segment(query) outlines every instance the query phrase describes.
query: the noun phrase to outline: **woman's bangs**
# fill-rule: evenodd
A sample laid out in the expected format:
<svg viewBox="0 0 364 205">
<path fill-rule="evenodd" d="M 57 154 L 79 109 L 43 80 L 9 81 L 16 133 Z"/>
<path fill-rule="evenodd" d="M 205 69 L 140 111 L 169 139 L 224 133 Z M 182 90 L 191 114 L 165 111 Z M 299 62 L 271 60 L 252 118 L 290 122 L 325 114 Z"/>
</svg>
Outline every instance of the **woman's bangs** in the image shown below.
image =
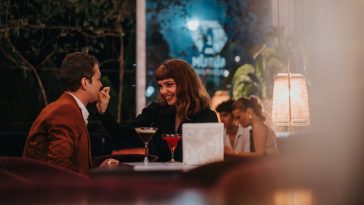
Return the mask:
<svg viewBox="0 0 364 205">
<path fill-rule="evenodd" d="M 169 78 L 170 78 L 174 77 L 172 75 L 172 71 L 169 69 L 167 69 L 167 65 L 163 64 L 155 71 L 155 77 L 157 81 L 162 80 Z"/>
</svg>

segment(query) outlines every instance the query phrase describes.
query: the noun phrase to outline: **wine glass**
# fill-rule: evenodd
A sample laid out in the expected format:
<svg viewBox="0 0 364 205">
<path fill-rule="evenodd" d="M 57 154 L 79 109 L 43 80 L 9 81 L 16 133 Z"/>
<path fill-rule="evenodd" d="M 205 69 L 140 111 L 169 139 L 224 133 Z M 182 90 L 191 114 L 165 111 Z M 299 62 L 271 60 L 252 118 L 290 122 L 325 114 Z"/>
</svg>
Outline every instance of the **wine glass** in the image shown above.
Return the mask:
<svg viewBox="0 0 364 205">
<path fill-rule="evenodd" d="M 178 143 L 182 138 L 183 137 L 179 134 L 162 134 L 162 139 L 165 140 L 168 145 L 168 146 L 171 151 L 171 158 L 170 162 L 173 163 L 175 162 L 174 155 L 175 148 L 176 148 Z"/>
<path fill-rule="evenodd" d="M 144 164 L 148 164 L 149 163 L 148 156 L 148 144 L 156 132 L 157 132 L 158 128 L 152 127 L 136 127 L 135 130 L 138 134 L 140 138 L 144 143 L 145 147 L 144 162 Z"/>
</svg>

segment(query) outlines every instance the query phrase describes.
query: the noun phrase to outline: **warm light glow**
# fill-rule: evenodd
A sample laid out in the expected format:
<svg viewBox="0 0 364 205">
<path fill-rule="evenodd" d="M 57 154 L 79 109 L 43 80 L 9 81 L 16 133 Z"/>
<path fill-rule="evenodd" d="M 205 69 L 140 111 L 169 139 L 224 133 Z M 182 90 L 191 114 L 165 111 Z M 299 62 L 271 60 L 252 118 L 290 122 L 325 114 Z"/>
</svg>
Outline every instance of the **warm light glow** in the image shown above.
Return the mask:
<svg viewBox="0 0 364 205">
<path fill-rule="evenodd" d="M 272 124 L 279 126 L 287 126 L 291 125 L 296 126 L 306 126 L 310 124 L 310 120 L 308 100 L 307 86 L 305 78 L 302 74 L 290 74 L 290 82 L 288 77 L 288 73 L 281 73 L 276 76 L 274 84 L 273 95 L 272 120 Z"/>
<path fill-rule="evenodd" d="M 221 90 L 217 90 L 211 100 L 211 109 L 215 110 L 216 107 L 221 103 L 230 99 L 230 96 L 228 91 Z"/>
<path fill-rule="evenodd" d="M 303 190 L 286 190 L 278 191 L 274 193 L 274 205 L 312 205 L 313 203 L 313 199 L 312 192 L 309 190 L 301 189 Z"/>
</svg>

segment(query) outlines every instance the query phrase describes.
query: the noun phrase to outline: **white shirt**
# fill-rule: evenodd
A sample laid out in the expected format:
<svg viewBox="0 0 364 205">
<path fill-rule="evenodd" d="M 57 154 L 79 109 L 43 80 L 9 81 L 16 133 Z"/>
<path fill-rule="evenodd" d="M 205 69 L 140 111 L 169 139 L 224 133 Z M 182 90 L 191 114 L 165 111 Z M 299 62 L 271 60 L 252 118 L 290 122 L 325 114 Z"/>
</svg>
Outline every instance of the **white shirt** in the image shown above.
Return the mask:
<svg viewBox="0 0 364 205">
<path fill-rule="evenodd" d="M 68 92 L 66 93 L 70 94 L 73 97 L 81 110 L 82 115 L 84 119 L 86 126 L 88 123 L 88 119 L 87 121 L 89 114 L 89 113 L 85 105 L 74 95 Z"/>
<path fill-rule="evenodd" d="M 251 127 L 243 128 L 239 123 L 238 128 L 238 130 L 235 136 L 234 142 L 233 146 L 231 143 L 229 139 L 229 137 L 226 131 L 225 129 L 224 138 L 224 146 L 232 148 L 235 152 L 250 152 L 250 131 Z"/>
</svg>

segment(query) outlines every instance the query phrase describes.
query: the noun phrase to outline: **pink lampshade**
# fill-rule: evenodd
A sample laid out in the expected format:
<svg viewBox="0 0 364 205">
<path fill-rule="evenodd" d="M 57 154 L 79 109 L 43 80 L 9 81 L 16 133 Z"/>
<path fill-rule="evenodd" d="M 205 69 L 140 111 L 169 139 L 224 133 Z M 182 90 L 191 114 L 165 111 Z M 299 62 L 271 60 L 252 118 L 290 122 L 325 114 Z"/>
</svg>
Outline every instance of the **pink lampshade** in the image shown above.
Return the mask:
<svg viewBox="0 0 364 205">
<path fill-rule="evenodd" d="M 302 74 L 285 73 L 281 73 L 276 76 L 274 83 L 273 95 L 272 116 L 272 121 L 273 125 L 280 126 L 308 126 L 310 123 L 310 119 L 307 87 L 306 80 Z"/>
</svg>

